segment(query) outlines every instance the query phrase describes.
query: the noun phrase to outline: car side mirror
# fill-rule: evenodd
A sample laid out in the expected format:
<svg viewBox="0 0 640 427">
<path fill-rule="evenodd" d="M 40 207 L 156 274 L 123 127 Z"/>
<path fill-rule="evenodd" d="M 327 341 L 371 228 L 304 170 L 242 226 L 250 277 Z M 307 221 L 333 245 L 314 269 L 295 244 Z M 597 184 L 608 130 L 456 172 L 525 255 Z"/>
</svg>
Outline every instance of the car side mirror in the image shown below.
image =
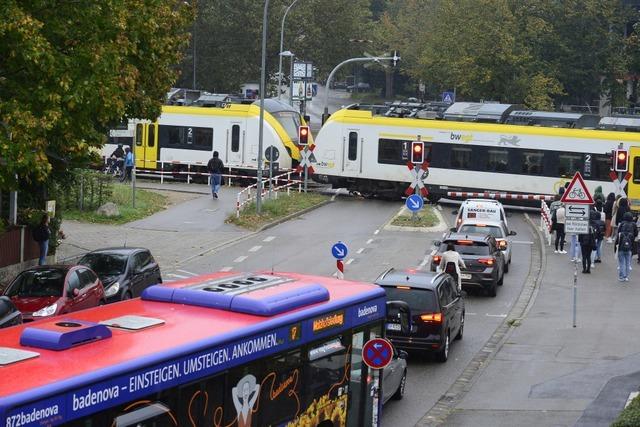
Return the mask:
<svg viewBox="0 0 640 427">
<path fill-rule="evenodd" d="M 72 293 L 73 297 L 77 297 L 80 293 L 80 292 L 78 288 L 74 288 L 72 291 Z"/>
<path fill-rule="evenodd" d="M 512 230 L 510 230 L 508 234 L 509 236 L 513 236 L 517 235 L 517 232 Z"/>
<path fill-rule="evenodd" d="M 455 227 L 452 227 L 448 230 L 452 232 L 457 232 L 457 229 Z"/>
<path fill-rule="evenodd" d="M 442 242 L 438 240 L 433 240 L 432 242 L 433 246 L 439 247 L 440 246 Z"/>
<path fill-rule="evenodd" d="M 399 350 L 398 353 L 398 357 L 401 359 L 405 359 L 405 361 L 408 357 L 408 353 L 407 352 L 403 350 Z"/>
</svg>

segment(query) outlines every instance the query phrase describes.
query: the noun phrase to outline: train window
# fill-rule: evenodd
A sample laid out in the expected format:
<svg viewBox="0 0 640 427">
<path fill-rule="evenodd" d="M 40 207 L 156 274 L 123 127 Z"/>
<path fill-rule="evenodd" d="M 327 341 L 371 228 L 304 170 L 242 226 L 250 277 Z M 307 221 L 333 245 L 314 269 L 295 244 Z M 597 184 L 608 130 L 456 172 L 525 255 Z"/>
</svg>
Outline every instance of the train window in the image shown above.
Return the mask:
<svg viewBox="0 0 640 427">
<path fill-rule="evenodd" d="M 141 146 L 142 145 L 143 133 L 143 124 L 137 124 L 136 127 L 135 141 L 137 146 Z"/>
<path fill-rule="evenodd" d="M 154 124 L 150 124 L 148 128 L 148 139 L 147 143 L 149 147 L 154 147 L 155 143 L 155 133 L 156 127 Z"/>
<path fill-rule="evenodd" d="M 357 160 L 357 150 L 358 136 L 357 132 L 350 132 L 349 134 L 348 149 L 348 160 L 353 161 Z"/>
<path fill-rule="evenodd" d="M 507 150 L 489 149 L 488 154 L 486 166 L 486 171 L 506 172 L 507 170 L 509 154 Z"/>
<path fill-rule="evenodd" d="M 592 174 L 591 176 L 593 179 L 606 181 L 610 179 L 609 174 L 611 170 L 611 161 L 608 155 L 592 155 Z"/>
<path fill-rule="evenodd" d="M 533 175 L 541 175 L 543 171 L 543 158 L 544 154 L 540 152 L 527 152 L 523 152 L 522 172 L 526 174 Z"/>
<path fill-rule="evenodd" d="M 178 126 L 159 125 L 159 146 L 172 145 L 179 145 L 183 144 L 182 131 L 181 133 L 182 128 Z"/>
<path fill-rule="evenodd" d="M 635 184 L 640 184 L 640 156 L 635 156 L 633 162 L 633 173 L 632 182 Z"/>
<path fill-rule="evenodd" d="M 456 147 L 451 149 L 451 167 L 457 169 L 471 169 L 471 148 L 466 148 Z"/>
<path fill-rule="evenodd" d="M 202 148 L 210 151 L 212 149 L 213 139 L 213 128 L 195 128 L 194 131 L 195 136 L 194 141 L 195 145 Z"/>
<path fill-rule="evenodd" d="M 240 141 L 240 126 L 238 125 L 234 125 L 232 126 L 231 147 L 231 151 L 233 152 L 237 152 L 239 151 Z"/>
<path fill-rule="evenodd" d="M 582 169 L 581 161 L 583 157 L 581 155 L 569 154 L 563 154 L 558 155 L 558 170 L 559 176 L 572 176 L 578 171 Z"/>
<path fill-rule="evenodd" d="M 378 146 L 378 163 L 383 164 L 405 165 L 408 160 L 408 146 L 410 141 L 397 140 L 393 139 L 384 139 L 380 138 Z"/>
</svg>

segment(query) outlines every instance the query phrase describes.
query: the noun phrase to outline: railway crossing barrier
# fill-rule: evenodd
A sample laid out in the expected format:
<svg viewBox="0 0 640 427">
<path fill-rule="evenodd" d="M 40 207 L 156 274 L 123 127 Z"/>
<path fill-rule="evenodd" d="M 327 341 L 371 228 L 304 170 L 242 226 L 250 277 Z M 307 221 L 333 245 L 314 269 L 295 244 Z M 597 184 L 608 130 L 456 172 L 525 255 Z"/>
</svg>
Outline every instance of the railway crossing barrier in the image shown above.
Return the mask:
<svg viewBox="0 0 640 427">
<path fill-rule="evenodd" d="M 550 210 L 545 201 L 541 201 L 541 217 L 540 228 L 546 240 L 548 245 L 551 245 L 551 238 L 552 216 Z"/>
<path fill-rule="evenodd" d="M 543 195 L 521 194 L 512 193 L 494 192 L 447 192 L 447 197 L 470 198 L 487 198 L 494 199 L 517 200 L 529 200 L 534 201 L 538 200 L 545 201 L 553 201 L 555 196 L 549 195 Z"/>
<path fill-rule="evenodd" d="M 278 197 L 278 192 L 286 189 L 289 196 L 291 188 L 297 185 L 298 192 L 302 192 L 302 181 L 293 179 L 290 176 L 295 172 L 289 171 L 271 178 L 271 181 L 275 183 L 274 187 L 271 189 L 275 199 Z M 243 207 L 252 201 L 256 198 L 257 182 L 240 191 L 237 195 L 236 208 L 236 217 L 240 218 L 240 213 Z M 269 188 L 264 184 L 269 182 L 269 177 L 262 179 L 262 197 L 268 196 Z M 282 180 L 283 184 L 279 185 Z"/>
</svg>

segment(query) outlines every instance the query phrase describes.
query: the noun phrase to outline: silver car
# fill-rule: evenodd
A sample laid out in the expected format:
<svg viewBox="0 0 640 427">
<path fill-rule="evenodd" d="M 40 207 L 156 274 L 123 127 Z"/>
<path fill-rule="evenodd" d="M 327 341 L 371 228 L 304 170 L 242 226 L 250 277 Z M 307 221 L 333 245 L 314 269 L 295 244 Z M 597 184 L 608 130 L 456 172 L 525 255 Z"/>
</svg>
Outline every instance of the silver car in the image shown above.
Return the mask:
<svg viewBox="0 0 640 427">
<path fill-rule="evenodd" d="M 493 236 L 498 244 L 498 246 L 503 252 L 505 261 L 504 272 L 508 273 L 512 257 L 512 253 L 511 244 L 512 246 L 511 236 L 514 236 L 518 233 L 509 230 L 503 221 L 493 221 L 477 222 L 465 222 L 460 225 L 457 231 L 461 233 L 478 234 L 487 234 Z"/>
</svg>

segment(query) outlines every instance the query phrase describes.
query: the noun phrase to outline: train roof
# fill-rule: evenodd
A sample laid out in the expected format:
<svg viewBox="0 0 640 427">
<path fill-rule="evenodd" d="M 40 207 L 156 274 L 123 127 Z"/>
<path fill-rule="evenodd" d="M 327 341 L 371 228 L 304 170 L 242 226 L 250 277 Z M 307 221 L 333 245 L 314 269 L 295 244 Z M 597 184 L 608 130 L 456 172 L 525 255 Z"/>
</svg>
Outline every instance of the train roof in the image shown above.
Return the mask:
<svg viewBox="0 0 640 427">
<path fill-rule="evenodd" d="M 464 121 L 469 121 L 494 122 L 498 123 L 504 121 L 511 111 L 518 107 L 516 104 L 485 103 L 456 102 L 447 108 L 443 115 L 445 120 Z"/>
<path fill-rule="evenodd" d="M 299 111 L 295 109 L 287 103 L 281 101 L 275 98 L 264 99 L 264 107 L 266 111 L 272 114 L 280 112 L 291 112 L 299 114 Z M 260 107 L 260 101 L 258 100 L 251 104 Z"/>
<path fill-rule="evenodd" d="M 11 402 L 4 399 L 29 390 L 40 388 L 44 390 L 56 383 L 61 387 L 75 387 L 114 376 L 155 363 L 163 362 L 190 352 L 194 352 L 301 322 L 303 331 L 306 324 L 304 320 L 355 305 L 344 313 L 344 324 L 347 328 L 355 318 L 376 319 L 384 316 L 384 306 L 376 310 L 357 311 L 358 304 L 376 302 L 383 305 L 384 291 L 376 285 L 293 273 L 257 273 L 253 274 L 228 272 L 212 274 L 190 278 L 166 285 L 156 285 L 149 288 L 142 297 L 0 330 L 0 371 L 4 378 L 0 385 L 0 407 Z M 14 351 L 32 352 L 31 357 L 14 363 L 3 360 Z M 72 334 L 87 332 L 92 328 L 103 328 L 99 339 L 90 335 L 74 338 Z M 64 348 L 72 339 L 82 339 L 86 344 Z M 312 339 L 322 338 L 321 334 Z"/>
</svg>

